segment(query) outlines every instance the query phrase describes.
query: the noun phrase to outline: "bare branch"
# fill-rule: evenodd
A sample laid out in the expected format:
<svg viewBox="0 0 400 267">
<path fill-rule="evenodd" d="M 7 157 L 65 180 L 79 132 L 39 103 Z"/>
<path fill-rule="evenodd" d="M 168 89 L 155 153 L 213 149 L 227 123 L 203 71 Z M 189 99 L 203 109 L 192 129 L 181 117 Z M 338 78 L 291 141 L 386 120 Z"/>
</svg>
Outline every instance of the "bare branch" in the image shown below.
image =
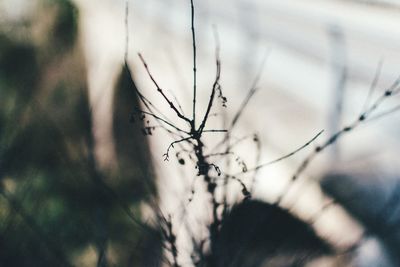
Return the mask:
<svg viewBox="0 0 400 267">
<path fill-rule="evenodd" d="M 180 132 L 187 134 L 189 134 L 189 133 L 179 128 L 173 124 L 158 116 L 150 112 L 145 111 L 137 109 L 139 110 L 137 111 L 147 115 L 151 116 L 160 121 L 166 124 Z"/>
<path fill-rule="evenodd" d="M 169 159 L 169 152 L 171 148 L 174 148 L 174 145 L 181 142 L 190 140 L 191 139 L 192 139 L 191 135 L 190 137 L 185 138 L 172 142 L 168 147 L 166 153 L 162 156 L 164 156 L 164 161 L 168 161 Z"/>
<path fill-rule="evenodd" d="M 311 139 L 300 147 L 289 153 L 285 155 L 273 160 L 257 166 L 253 168 L 247 169 L 247 172 L 250 172 L 255 171 L 273 164 L 281 161 L 294 155 L 308 146 L 318 138 L 324 131 L 325 130 L 322 130 Z M 240 173 L 234 174 L 237 175 L 238 175 L 242 173 L 241 171 Z"/>
<path fill-rule="evenodd" d="M 231 131 L 235 126 L 238 120 L 242 114 L 249 102 L 252 97 L 256 92 L 258 90 L 257 85 L 261 77 L 262 72 L 264 68 L 264 66 L 268 56 L 268 52 L 267 52 L 264 57 L 262 61 L 261 65 L 257 74 L 249 91 L 239 108 L 232 121 L 230 128 Z"/>
<path fill-rule="evenodd" d="M 261 143 L 259 138 L 256 133 L 255 135 L 254 133 L 253 140 L 256 144 L 256 155 L 255 159 L 256 165 L 260 165 L 261 155 Z M 256 169 L 251 178 L 250 185 L 250 191 L 252 194 L 254 190 L 254 186 L 258 172 Z"/>
<path fill-rule="evenodd" d="M 191 6 L 191 28 L 192 36 L 193 56 L 193 116 L 192 121 L 195 128 L 195 124 L 196 118 L 195 119 L 196 107 L 196 101 L 197 95 L 196 97 L 197 91 L 196 85 L 197 87 L 197 80 L 196 82 L 197 76 L 196 57 L 196 40 L 194 24 L 195 23 L 194 4 L 193 0 L 190 0 Z"/>
<path fill-rule="evenodd" d="M 222 129 L 212 129 L 210 130 L 204 130 L 201 132 L 206 133 L 217 133 L 221 132 L 219 133 L 224 133 L 228 132 L 228 130 Z"/>
<path fill-rule="evenodd" d="M 176 95 L 172 90 L 168 90 L 168 91 L 172 96 L 177 104 L 178 107 L 180 112 L 182 112 L 180 113 L 186 117 L 183 110 L 182 106 L 179 101 Z"/>
<path fill-rule="evenodd" d="M 216 39 L 217 44 L 216 45 L 216 76 L 213 84 L 211 93 L 210 98 L 208 103 L 206 112 L 200 126 L 199 127 L 198 132 L 201 134 L 204 128 L 209 117 L 210 112 L 212 107 L 216 91 L 219 86 L 219 83 L 221 71 L 221 64 L 219 54 L 219 45 L 217 37 L 215 37 Z"/>
<path fill-rule="evenodd" d="M 150 71 L 147 64 L 144 59 L 140 53 L 138 53 L 138 55 L 148 74 L 153 83 L 156 87 L 158 92 L 159 92 L 168 104 L 175 112 L 178 117 L 186 121 L 190 124 L 191 122 L 190 120 L 180 113 L 178 109 L 175 106 L 169 99 L 165 94 L 154 78 L 150 72 Z"/>
<path fill-rule="evenodd" d="M 155 106 L 153 105 L 151 101 L 144 96 L 136 86 L 132 86 L 133 90 L 134 89 L 140 100 L 150 113 L 151 113 L 161 118 L 167 123 L 170 125 L 172 124 L 168 118 Z M 125 67 L 128 72 L 130 79 L 133 85 L 133 81 L 129 66 L 128 65 L 125 61 Z M 159 115 L 156 114 L 158 113 Z"/>
<path fill-rule="evenodd" d="M 287 194 L 293 185 L 293 184 L 300 176 L 309 165 L 316 156 L 328 147 L 336 143 L 338 139 L 346 133 L 348 133 L 352 131 L 360 125 L 364 123 L 369 120 L 371 115 L 383 102 L 389 98 L 399 94 L 400 90 L 400 76 L 395 81 L 389 88 L 384 91 L 384 93 L 373 102 L 371 106 L 361 113 L 358 118 L 328 138 L 326 142 L 320 146 L 316 147 L 314 151 L 307 157 L 302 162 L 299 166 L 289 182 L 285 187 L 280 196 L 276 199 L 276 204 L 280 204 L 283 199 Z M 385 114 L 393 113 L 391 112 L 397 111 L 397 106 L 396 108 L 388 113 L 383 113 L 376 116 L 380 118 Z"/>
</svg>

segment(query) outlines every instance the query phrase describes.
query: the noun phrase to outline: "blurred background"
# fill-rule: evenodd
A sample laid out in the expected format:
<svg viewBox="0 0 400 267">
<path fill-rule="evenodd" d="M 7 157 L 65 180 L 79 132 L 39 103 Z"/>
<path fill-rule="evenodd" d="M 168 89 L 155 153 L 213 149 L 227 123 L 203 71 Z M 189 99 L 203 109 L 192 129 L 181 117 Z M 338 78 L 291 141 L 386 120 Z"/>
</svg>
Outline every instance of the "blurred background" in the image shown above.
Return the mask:
<svg viewBox="0 0 400 267">
<path fill-rule="evenodd" d="M 151 203 L 157 202 L 161 210 L 178 222 L 184 217 L 202 237 L 209 210 L 203 209 L 204 197 L 199 194 L 185 211 L 181 209 L 182 201 L 188 197 L 193 187 L 202 188 L 189 163 L 182 167 L 175 158 L 165 163 L 162 157 L 172 138 L 156 129 L 150 137 L 142 134 L 146 121 L 129 122 L 130 113 L 140 105 L 134 90 L 135 85 L 168 117 L 175 120 L 173 113 L 157 94 L 137 55 L 142 54 L 160 85 L 179 102 L 186 114 L 191 114 L 192 92 L 192 48 L 190 26 L 190 2 L 182 0 L 117 0 L 0 0 L 0 266 L 153 266 L 151 262 L 162 252 L 157 232 L 141 222 L 154 220 Z M 320 144 L 331 135 L 358 118 L 400 75 L 400 5 L 397 1 L 283 0 L 219 1 L 195 1 L 198 62 L 199 114 L 204 112 L 215 75 L 215 42 L 212 25 L 217 27 L 222 63 L 221 85 L 228 100 L 226 108 L 216 107 L 210 126 L 219 129 L 233 117 L 260 72 L 258 90 L 250 101 L 232 135 L 236 138 L 257 135 L 260 147 L 249 139 L 235 148 L 248 167 L 257 166 L 256 155 L 260 150 L 260 164 L 296 150 L 321 130 L 326 130 L 316 143 Z M 304 173 L 301 182 L 295 184 L 282 203 L 304 220 L 311 218 L 332 198 L 340 204 L 326 210 L 314 225 L 318 234 L 338 248 L 349 248 L 368 231 L 368 240 L 356 253 L 354 266 L 395 266 L 400 240 L 399 161 L 398 157 L 400 113 L 392 112 L 357 128 L 319 156 Z M 270 203 L 278 197 L 302 160 L 315 148 L 313 144 L 291 158 L 257 172 L 254 197 Z M 400 100 L 395 95 L 380 105 L 374 115 L 380 115 L 397 108 Z M 240 186 L 233 184 L 230 188 L 230 203 L 236 202 Z M 210 147 L 221 139 L 218 135 L 210 134 L 205 138 Z M 124 67 L 125 47 L 134 83 Z M 225 172 L 234 173 L 243 166 L 234 164 Z M 180 256 L 183 262 L 190 256 L 183 250 Z M 188 243 L 183 234 L 181 242 L 183 247 Z M 376 89 L 370 94 L 371 85 L 376 83 Z M 253 176 L 244 177 L 245 184 Z"/>
</svg>

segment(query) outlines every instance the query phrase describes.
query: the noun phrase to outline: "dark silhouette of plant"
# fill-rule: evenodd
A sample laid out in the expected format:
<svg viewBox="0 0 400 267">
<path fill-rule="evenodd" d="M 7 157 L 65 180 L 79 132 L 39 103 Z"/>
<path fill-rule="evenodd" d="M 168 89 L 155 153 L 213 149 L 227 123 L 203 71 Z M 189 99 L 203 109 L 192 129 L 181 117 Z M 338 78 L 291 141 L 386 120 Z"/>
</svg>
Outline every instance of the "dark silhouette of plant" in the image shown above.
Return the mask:
<svg viewBox="0 0 400 267">
<path fill-rule="evenodd" d="M 219 99 L 222 107 L 226 107 L 227 99 L 223 94 L 220 82 L 221 72 L 220 46 L 216 29 L 215 32 L 216 47 L 215 60 L 216 72 L 204 114 L 198 114 L 197 109 L 197 71 L 195 17 L 195 8 L 193 0 L 190 0 L 193 61 L 193 84 L 192 113 L 191 117 L 185 115 L 176 97 L 170 98 L 151 72 L 150 68 L 143 55 L 138 53 L 140 59 L 147 74 L 159 96 L 172 111 L 175 116 L 175 120 L 167 117 L 136 87 L 136 92 L 142 104 L 142 108 L 136 107 L 131 116 L 131 121 L 145 121 L 147 125 L 142 128 L 144 135 L 152 135 L 155 130 L 159 128 L 167 132 L 173 140 L 168 146 L 163 156 L 165 161 L 169 161 L 172 150 L 176 150 L 176 156 L 180 164 L 184 165 L 185 161 L 181 154 L 186 153 L 190 159 L 194 161 L 198 177 L 202 177 L 208 193 L 212 210 L 212 220 L 209 226 L 209 235 L 206 240 L 196 240 L 193 236 L 193 265 L 198 266 L 242 266 L 219 262 L 223 259 L 231 260 L 223 251 L 228 243 L 224 243 L 234 231 L 225 229 L 233 226 L 232 220 L 242 224 L 242 230 L 246 232 L 246 219 L 235 218 L 238 209 L 246 211 L 246 207 L 261 204 L 251 200 L 254 181 L 258 170 L 280 162 L 294 155 L 317 141 L 324 131 L 320 130 L 309 140 L 285 155 L 264 163 L 259 163 L 261 146 L 257 135 L 249 135 L 232 141 L 232 132 L 256 91 L 261 74 L 261 68 L 242 103 L 225 129 L 207 129 L 207 123 L 214 111 L 216 100 Z M 399 94 L 400 90 L 400 77 L 381 96 L 371 103 L 371 98 L 377 82 L 377 74 L 368 93 L 362 112 L 353 122 L 343 127 L 337 132 L 327 137 L 326 141 L 316 146 L 309 155 L 305 157 L 276 201 L 263 207 L 258 207 L 260 213 L 262 209 L 267 209 L 268 216 L 263 217 L 266 224 L 271 223 L 276 229 L 257 225 L 257 230 L 250 230 L 252 237 L 261 231 L 292 231 L 293 227 L 278 227 L 273 223 L 280 224 L 291 223 L 297 227 L 298 231 L 294 236 L 290 234 L 291 241 L 299 242 L 295 249 L 301 248 L 302 241 L 310 241 L 315 247 L 309 248 L 308 253 L 322 254 L 331 249 L 326 246 L 305 223 L 291 216 L 289 211 L 279 207 L 284 197 L 314 159 L 327 148 L 333 145 L 344 135 L 351 132 L 364 123 L 368 122 L 399 110 L 399 105 L 384 112 L 377 112 L 381 104 L 387 99 Z M 165 217 L 159 208 L 155 207 L 163 239 L 172 259 L 171 266 L 181 266 L 178 260 L 177 234 L 172 223 L 171 215 Z M 256 166 L 250 166 L 238 155 L 232 150 L 237 144 L 250 139 L 257 145 Z M 235 181 L 240 185 L 242 194 L 240 208 L 234 208 L 227 202 L 227 190 L 229 181 Z M 211 149 L 206 148 L 204 138 L 205 133 L 221 134 L 221 141 Z M 226 160 L 228 168 L 232 161 L 240 167 L 241 171 L 231 174 L 220 167 L 217 161 L 222 159 Z M 322 207 L 320 211 L 313 216 L 309 223 L 313 224 L 325 210 L 336 203 L 333 199 Z M 243 180 L 244 174 L 254 173 L 251 182 L 246 184 Z M 128 71 L 127 57 L 128 36 L 126 42 L 125 65 Z M 267 254 L 272 255 L 281 253 L 271 248 Z M 247 251 L 246 244 L 235 244 Z M 192 200 L 195 192 L 193 188 L 188 202 Z M 304 259 L 300 260 L 295 266 L 305 263 Z M 283 233 L 267 233 L 269 237 L 273 234 L 278 235 Z M 221 189 L 222 195 L 217 194 L 217 189 Z M 207 250 L 205 244 L 210 245 Z"/>
<path fill-rule="evenodd" d="M 173 112 L 178 120 L 183 122 L 186 128 L 179 127 L 176 122 L 168 118 L 140 91 L 136 89 L 137 94 L 144 108 L 136 108 L 131 117 L 132 122 L 139 120 L 146 121 L 148 125 L 143 128 L 143 133 L 151 136 L 156 128 L 161 128 L 169 133 L 175 140 L 170 143 L 163 156 L 165 161 L 169 161 L 171 150 L 180 145 L 181 150 L 176 153 L 180 164 L 185 164 L 184 160 L 179 155 L 184 152 L 189 154 L 189 158 L 194 158 L 197 171 L 197 175 L 202 177 L 210 197 L 212 212 L 212 220 L 209 226 L 209 235 L 210 251 L 215 251 L 214 246 L 218 239 L 221 224 L 224 218 L 228 213 L 229 206 L 226 199 L 226 192 L 221 200 L 215 191 L 219 186 L 226 190 L 227 182 L 230 179 L 239 183 L 242 189 L 243 201 L 251 200 L 251 193 L 247 186 L 238 176 L 249 171 L 255 171 L 270 164 L 278 162 L 295 154 L 309 145 L 322 134 L 322 130 L 302 146 L 288 154 L 268 163 L 249 169 L 244 161 L 231 150 L 241 141 L 231 142 L 230 134 L 237 124 L 251 98 L 257 90 L 257 84 L 261 75 L 261 70 L 256 77 L 249 91 L 229 125 L 228 129 L 206 129 L 207 123 L 215 104 L 216 99 L 220 99 L 222 107 L 226 107 L 227 99 L 223 94 L 220 83 L 221 71 L 221 62 L 219 54 L 220 49 L 217 31 L 215 29 L 216 51 L 216 57 L 215 62 L 216 72 L 206 109 L 198 123 L 195 118 L 200 116 L 196 113 L 197 97 L 197 87 L 196 80 L 197 74 L 196 59 L 195 11 L 193 0 L 191 0 L 191 23 L 193 58 L 193 112 L 192 117 L 185 116 L 177 99 L 171 100 L 153 76 L 147 63 L 140 52 L 138 55 L 148 75 L 159 95 Z M 177 257 L 176 237 L 174 233 L 171 218 L 166 219 L 162 212 L 158 210 L 161 231 L 172 255 L 172 266 L 178 266 Z M 219 166 L 211 160 L 217 157 L 229 157 L 234 155 L 236 163 L 241 167 L 242 172 L 235 175 L 229 175 L 221 170 Z M 210 263 L 212 257 L 205 257 L 204 240 L 199 243 L 194 239 L 195 258 L 200 259 L 195 263 L 198 267 Z M 222 140 L 207 154 L 203 138 L 205 133 L 223 133 Z M 258 136 L 252 135 L 253 142 L 259 144 Z M 152 126 L 147 117 L 153 118 L 156 124 Z M 225 182 L 221 185 L 217 184 L 223 175 Z M 126 69 L 129 69 L 126 61 L 127 55 L 127 50 L 125 56 Z M 223 206 L 223 212 L 218 211 L 219 206 Z M 126 50 L 127 46 L 128 39 L 126 39 Z M 196 193 L 192 189 L 192 194 Z"/>
</svg>

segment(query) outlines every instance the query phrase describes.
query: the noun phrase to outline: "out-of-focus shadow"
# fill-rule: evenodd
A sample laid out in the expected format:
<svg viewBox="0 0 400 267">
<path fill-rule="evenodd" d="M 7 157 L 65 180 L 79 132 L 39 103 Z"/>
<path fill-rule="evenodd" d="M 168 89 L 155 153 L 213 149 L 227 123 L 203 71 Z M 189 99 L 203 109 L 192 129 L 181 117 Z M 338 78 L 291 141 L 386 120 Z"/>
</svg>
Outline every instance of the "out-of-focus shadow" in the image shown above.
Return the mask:
<svg viewBox="0 0 400 267">
<path fill-rule="evenodd" d="M 83 266 L 96 264 L 102 266 L 113 264 L 120 266 L 142 266 L 151 259 L 149 252 L 153 255 L 160 253 L 158 234 L 140 222 L 140 201 L 153 196 L 155 192 L 146 140 L 141 132 L 142 122 L 129 123 L 129 115 L 138 102 L 131 79 L 123 69 L 115 96 L 114 131 L 117 147 L 118 167 L 111 173 L 103 173 L 97 169 L 94 160 L 91 116 L 88 102 L 85 69 L 82 53 L 77 42 L 77 9 L 68 1 L 40 1 L 33 19 L 22 26 L 16 25 L 12 26 L 13 31 L 0 31 L 0 226 L 0 266 Z M 93 254 L 85 252 L 95 250 Z"/>
<path fill-rule="evenodd" d="M 287 211 L 277 206 L 257 201 L 246 201 L 232 208 L 231 212 L 222 223 L 221 230 L 215 244 L 212 254 L 211 266 L 242 266 L 303 266 L 310 261 L 318 257 L 331 255 L 333 249 L 318 237 L 310 226 L 292 215 Z"/>
<path fill-rule="evenodd" d="M 364 226 L 366 230 L 365 237 L 365 242 L 368 246 L 368 238 L 375 237 L 382 247 L 377 253 L 377 262 L 386 262 L 385 257 L 389 257 L 389 261 L 397 262 L 392 266 L 397 266 L 400 262 L 399 256 L 400 238 L 399 225 L 400 227 L 400 215 L 399 211 L 400 205 L 400 181 L 396 174 L 391 174 L 373 163 L 365 163 L 366 166 L 355 166 L 333 170 L 325 175 L 322 181 L 322 187 L 325 192 L 336 200 L 341 205 Z M 363 240 L 359 246 L 363 246 Z"/>
</svg>

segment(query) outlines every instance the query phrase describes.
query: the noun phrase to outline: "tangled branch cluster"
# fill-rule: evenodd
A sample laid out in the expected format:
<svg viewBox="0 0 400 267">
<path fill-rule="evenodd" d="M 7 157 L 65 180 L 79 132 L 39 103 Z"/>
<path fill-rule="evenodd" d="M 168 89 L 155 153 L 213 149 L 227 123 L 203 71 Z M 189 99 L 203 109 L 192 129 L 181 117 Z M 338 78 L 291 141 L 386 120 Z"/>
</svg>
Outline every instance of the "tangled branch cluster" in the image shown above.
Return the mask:
<svg viewBox="0 0 400 267">
<path fill-rule="evenodd" d="M 209 226 L 209 234 L 210 250 L 212 251 L 213 242 L 218 238 L 219 228 L 229 208 L 227 200 L 227 190 L 228 180 L 236 181 L 241 187 L 243 201 L 249 200 L 252 196 L 252 189 L 257 171 L 261 169 L 284 160 L 294 155 L 316 141 L 322 135 L 323 129 L 314 135 L 311 139 L 287 154 L 265 163 L 259 163 L 260 159 L 261 144 L 257 135 L 252 135 L 232 140 L 232 132 L 257 89 L 257 84 L 260 78 L 262 67 L 242 103 L 226 129 L 210 129 L 206 128 L 217 98 L 221 101 L 222 108 L 227 106 L 227 99 L 223 94 L 220 82 L 221 74 L 221 61 L 219 53 L 219 45 L 218 36 L 215 30 L 216 48 L 216 54 L 215 61 L 216 71 L 209 98 L 204 114 L 200 116 L 196 112 L 197 98 L 197 70 L 195 20 L 193 0 L 191 0 L 191 24 L 193 59 L 193 84 L 192 113 L 191 117 L 185 115 L 176 97 L 172 100 L 154 78 L 146 61 L 140 52 L 138 55 L 150 79 L 159 95 L 185 127 L 181 128 L 172 120 L 168 118 L 147 98 L 136 88 L 137 94 L 144 108 L 137 108 L 131 117 L 132 122 L 138 119 L 145 120 L 144 134 L 151 135 L 157 128 L 161 128 L 169 134 L 173 140 L 169 145 L 163 155 L 165 161 L 170 161 L 171 150 L 179 146 L 179 150 L 176 150 L 176 156 L 180 164 L 184 165 L 185 161 L 181 155 L 185 152 L 195 164 L 198 176 L 202 177 L 211 200 L 212 212 L 212 221 Z M 279 205 L 297 180 L 315 158 L 328 147 L 336 143 L 343 135 L 352 131 L 362 124 L 399 110 L 399 106 L 377 114 L 378 107 L 387 99 L 400 93 L 400 78 L 378 98 L 370 105 L 370 99 L 375 88 L 377 79 L 375 79 L 371 87 L 363 109 L 357 119 L 329 137 L 321 144 L 315 147 L 309 155 L 305 157 L 274 204 Z M 161 216 L 160 227 L 173 258 L 173 266 L 180 266 L 177 257 L 176 234 L 173 233 L 172 219 Z M 240 143 L 251 138 L 257 146 L 256 166 L 250 168 L 244 160 L 233 152 L 233 148 Z M 231 156 L 242 171 L 231 175 L 223 170 L 213 161 L 214 157 L 224 157 L 230 165 Z M 207 153 L 203 139 L 205 133 L 223 133 L 221 141 Z M 193 245 L 199 267 L 204 259 L 204 239 L 200 242 L 193 240 Z M 241 176 L 246 173 L 254 173 L 253 178 L 248 186 L 243 181 Z M 222 197 L 217 194 L 217 187 L 222 187 Z M 189 202 L 193 199 L 194 189 L 192 189 Z M 334 201 L 323 207 L 322 211 L 334 203 Z M 149 117 L 156 123 L 151 125 Z M 197 124 L 196 116 L 201 118 Z M 218 183 L 221 179 L 224 183 Z M 127 63 L 125 67 L 129 70 Z"/>
</svg>

